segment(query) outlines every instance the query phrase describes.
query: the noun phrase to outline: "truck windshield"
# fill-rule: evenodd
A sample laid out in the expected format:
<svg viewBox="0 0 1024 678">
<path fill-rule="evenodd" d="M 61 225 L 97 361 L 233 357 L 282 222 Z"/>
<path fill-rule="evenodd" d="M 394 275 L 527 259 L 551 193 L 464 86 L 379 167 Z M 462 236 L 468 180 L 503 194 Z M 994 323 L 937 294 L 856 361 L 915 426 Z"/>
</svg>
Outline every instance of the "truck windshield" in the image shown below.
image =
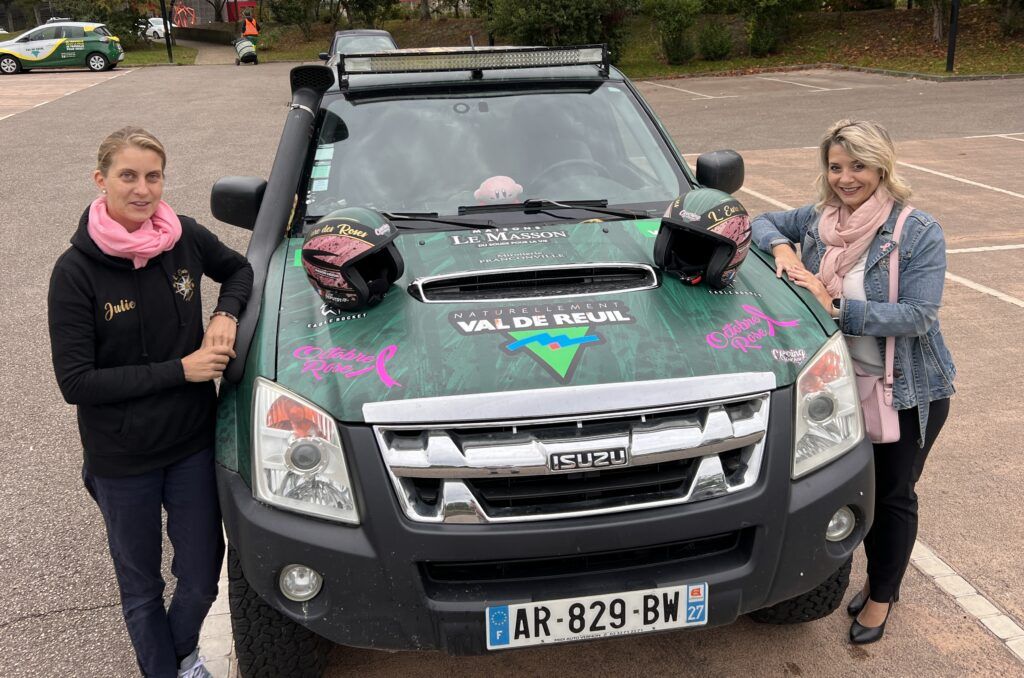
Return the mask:
<svg viewBox="0 0 1024 678">
<path fill-rule="evenodd" d="M 624 84 L 610 82 L 585 89 L 477 93 L 473 96 L 437 95 L 352 102 L 340 97 L 327 106 L 307 187 L 307 218 L 316 218 L 342 207 L 361 206 L 387 212 L 457 214 L 460 206 L 516 202 L 537 198 L 564 201 L 604 199 L 608 204 L 660 211 L 688 188 L 685 176 L 637 100 Z"/>
</svg>

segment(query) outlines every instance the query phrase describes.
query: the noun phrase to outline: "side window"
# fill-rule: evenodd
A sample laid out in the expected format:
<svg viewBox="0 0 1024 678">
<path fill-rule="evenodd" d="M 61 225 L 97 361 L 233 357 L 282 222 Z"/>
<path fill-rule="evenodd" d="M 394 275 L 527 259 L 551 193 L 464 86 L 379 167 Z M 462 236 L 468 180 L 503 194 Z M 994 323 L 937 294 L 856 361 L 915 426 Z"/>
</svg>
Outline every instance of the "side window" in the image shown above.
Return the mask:
<svg viewBox="0 0 1024 678">
<path fill-rule="evenodd" d="M 66 39 L 81 40 L 85 38 L 84 30 L 82 27 L 76 26 L 66 26 L 62 28 L 62 37 Z"/>
<path fill-rule="evenodd" d="M 32 40 L 52 40 L 60 37 L 60 32 L 62 27 L 56 26 L 49 26 L 40 29 L 33 33 L 30 38 Z"/>
<path fill-rule="evenodd" d="M 99 36 L 110 36 L 109 30 L 104 26 L 98 26 L 93 29 L 93 33 Z"/>
</svg>

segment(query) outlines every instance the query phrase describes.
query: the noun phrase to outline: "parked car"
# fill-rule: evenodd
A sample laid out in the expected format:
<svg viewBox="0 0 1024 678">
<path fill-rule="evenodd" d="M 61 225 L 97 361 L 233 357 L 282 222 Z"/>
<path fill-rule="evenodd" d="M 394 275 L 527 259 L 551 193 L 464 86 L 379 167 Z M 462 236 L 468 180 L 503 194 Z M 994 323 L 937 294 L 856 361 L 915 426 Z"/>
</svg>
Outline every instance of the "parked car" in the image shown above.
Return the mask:
<svg viewBox="0 0 1024 678">
<path fill-rule="evenodd" d="M 152 17 L 140 23 L 139 27 L 142 35 L 147 38 L 154 40 L 163 40 L 165 37 L 165 22 L 162 18 L 156 17 Z M 168 22 L 171 29 L 177 28 L 176 24 L 172 22 Z"/>
<path fill-rule="evenodd" d="M 0 42 L 0 74 L 9 75 L 37 68 L 72 67 L 86 67 L 93 71 L 102 71 L 114 68 L 124 59 L 124 51 L 117 36 L 112 35 L 105 25 L 99 23 L 60 21 L 37 27 L 12 40 Z"/>
<path fill-rule="evenodd" d="M 320 59 L 325 61 L 335 54 L 339 53 L 350 54 L 397 50 L 397 45 L 390 33 L 385 30 L 363 29 L 354 29 L 336 32 L 327 52 L 323 52 L 319 54 Z"/>
<path fill-rule="evenodd" d="M 223 177 L 210 195 L 214 217 L 253 231 L 248 252 L 257 284 L 239 323 L 236 351 L 220 390 L 217 433 L 218 487 L 228 541 L 229 601 L 240 676 L 319 677 L 331 645 L 473 654 L 537 645 L 728 624 L 741 615 L 776 625 L 809 621 L 833 613 L 848 585 L 851 557 L 873 519 L 873 456 L 863 428 L 852 364 L 841 332 L 811 295 L 776 275 L 772 256 L 752 249 L 727 287 L 684 283 L 664 262 L 661 234 L 707 218 L 731 220 L 746 213 L 731 195 L 743 184 L 743 159 L 731 150 L 701 154 L 694 173 L 630 80 L 609 64 L 606 49 L 592 47 L 405 50 L 370 57 L 339 54 L 326 65 L 298 66 L 291 71 L 292 102 L 268 182 L 256 177 Z M 378 305 L 340 307 L 312 286 L 337 275 L 319 265 L 334 253 L 364 255 L 375 278 L 353 277 L 349 290 L 376 290 Z"/>
</svg>

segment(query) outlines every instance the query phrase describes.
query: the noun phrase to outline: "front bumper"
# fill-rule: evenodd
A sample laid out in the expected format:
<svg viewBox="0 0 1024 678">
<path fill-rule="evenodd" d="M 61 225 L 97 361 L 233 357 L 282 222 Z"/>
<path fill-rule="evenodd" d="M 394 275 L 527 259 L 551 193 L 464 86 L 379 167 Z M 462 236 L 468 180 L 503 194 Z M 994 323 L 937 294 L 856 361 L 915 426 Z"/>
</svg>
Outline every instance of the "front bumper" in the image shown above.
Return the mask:
<svg viewBox="0 0 1024 678">
<path fill-rule="evenodd" d="M 220 499 L 229 540 L 237 551 L 247 582 L 267 603 L 318 634 L 340 644 L 381 649 L 439 649 L 456 655 L 486 652 L 484 611 L 487 606 L 593 595 L 706 581 L 709 585 L 709 626 L 728 624 L 741 615 L 810 591 L 841 567 L 863 537 L 873 518 L 873 465 L 871 444 L 865 440 L 844 456 L 800 481 L 791 481 L 793 390 L 774 392 L 763 471 L 757 485 L 744 492 L 690 504 L 581 519 L 498 525 L 436 525 L 412 523 L 403 516 L 369 427 L 350 427 L 343 432 L 351 471 L 356 480 L 362 525 L 353 528 L 270 507 L 255 500 L 249 486 L 238 474 L 218 466 Z M 304 605 L 285 599 L 276 586 L 281 567 L 295 562 L 312 567 L 324 576 L 323 591 Z M 826 542 L 823 534 L 831 516 L 842 505 L 851 505 L 859 521 L 853 534 L 841 543 Z"/>
</svg>

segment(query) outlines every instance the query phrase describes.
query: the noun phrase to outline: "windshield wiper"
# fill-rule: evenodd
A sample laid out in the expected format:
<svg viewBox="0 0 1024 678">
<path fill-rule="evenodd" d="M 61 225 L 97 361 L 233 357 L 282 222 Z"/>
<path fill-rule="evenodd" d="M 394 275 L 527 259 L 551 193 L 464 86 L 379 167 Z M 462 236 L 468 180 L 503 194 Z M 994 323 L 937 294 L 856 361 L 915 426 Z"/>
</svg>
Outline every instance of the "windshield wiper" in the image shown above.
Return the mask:
<svg viewBox="0 0 1024 678">
<path fill-rule="evenodd" d="M 458 215 L 494 212 L 521 211 L 527 214 L 546 213 L 553 209 L 580 209 L 596 213 L 609 215 L 623 219 L 647 219 L 650 215 L 645 212 L 636 212 L 628 210 L 607 208 L 608 203 L 607 199 L 558 201 L 543 199 L 529 199 L 521 203 L 512 203 L 489 205 L 467 206 L 459 206 Z"/>
<path fill-rule="evenodd" d="M 496 228 L 497 226 L 491 219 L 485 222 L 473 221 L 457 221 L 450 219 L 441 217 L 435 212 L 381 212 L 382 215 L 392 222 L 406 222 L 415 221 L 435 223 L 458 226 L 469 229 L 487 229 Z M 396 228 L 403 228 L 407 229 L 411 227 L 396 224 Z"/>
</svg>

